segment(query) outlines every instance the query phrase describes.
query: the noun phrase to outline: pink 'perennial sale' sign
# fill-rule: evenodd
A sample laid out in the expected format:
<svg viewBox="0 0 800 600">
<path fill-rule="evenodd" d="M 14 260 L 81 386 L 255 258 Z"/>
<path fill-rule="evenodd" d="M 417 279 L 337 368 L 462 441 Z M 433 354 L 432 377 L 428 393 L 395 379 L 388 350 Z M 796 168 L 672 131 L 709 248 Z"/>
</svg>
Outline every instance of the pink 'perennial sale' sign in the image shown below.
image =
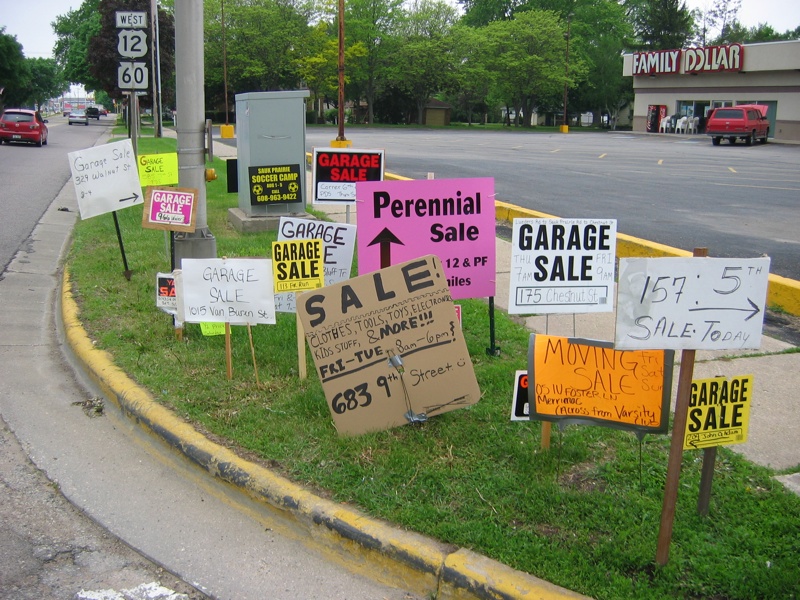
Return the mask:
<svg viewBox="0 0 800 600">
<path fill-rule="evenodd" d="M 494 178 L 489 178 L 356 182 L 356 195 L 358 234 L 358 256 L 359 274 L 363 274 L 430 254 L 438 256 L 442 262 L 453 299 L 488 297 L 495 295 L 496 277 Z"/>
</svg>

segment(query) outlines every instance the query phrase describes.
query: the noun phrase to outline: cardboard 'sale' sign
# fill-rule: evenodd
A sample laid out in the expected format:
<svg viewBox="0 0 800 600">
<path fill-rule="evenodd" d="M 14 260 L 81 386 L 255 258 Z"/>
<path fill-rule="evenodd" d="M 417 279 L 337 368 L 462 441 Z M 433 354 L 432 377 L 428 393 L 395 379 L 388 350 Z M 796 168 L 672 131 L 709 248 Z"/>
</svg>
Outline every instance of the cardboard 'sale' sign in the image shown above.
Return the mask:
<svg viewBox="0 0 800 600">
<path fill-rule="evenodd" d="M 297 308 L 334 423 L 339 433 L 351 435 L 386 429 L 409 423 L 419 423 L 439 414 L 476 403 L 481 395 L 440 261 L 436 256 L 429 255 L 320 289 L 303 293 L 298 297 Z"/>
</svg>

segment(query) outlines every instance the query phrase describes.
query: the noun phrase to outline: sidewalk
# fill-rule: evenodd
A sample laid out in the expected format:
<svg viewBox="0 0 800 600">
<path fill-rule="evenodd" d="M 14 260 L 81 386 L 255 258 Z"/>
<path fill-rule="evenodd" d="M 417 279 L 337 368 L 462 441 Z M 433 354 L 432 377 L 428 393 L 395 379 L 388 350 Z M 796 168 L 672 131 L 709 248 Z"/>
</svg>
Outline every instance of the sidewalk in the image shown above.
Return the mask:
<svg viewBox="0 0 800 600">
<path fill-rule="evenodd" d="M 576 598 L 580 596 L 462 548 L 453 548 L 392 526 L 316 496 L 208 440 L 152 400 L 94 349 L 80 326 L 75 305 L 65 290 L 62 296 L 66 340 L 87 372 L 117 403 L 147 431 L 153 433 L 207 472 L 262 502 L 337 560 L 405 590 L 424 595 L 434 593 L 438 599 L 495 598 Z M 776 469 L 788 469 L 800 464 L 800 402 L 795 401 L 800 373 L 800 354 L 776 354 L 792 346 L 765 336 L 758 357 L 736 357 L 734 353 L 697 352 L 694 378 L 751 374 L 755 377 L 748 443 L 730 447 L 756 463 Z M 526 318 L 530 331 L 613 341 L 614 318 L 612 313 Z M 510 243 L 497 238 L 497 295 L 494 303 L 500 310 L 507 307 L 511 251 Z M 318 205 L 332 220 L 344 222 L 347 214 L 343 208 Z M 214 157 L 235 156 L 237 149 L 215 140 Z M 780 479 L 800 494 L 800 472 Z M 355 211 L 350 211 L 350 222 L 355 222 Z M 677 383 L 677 370 L 673 379 Z"/>
</svg>

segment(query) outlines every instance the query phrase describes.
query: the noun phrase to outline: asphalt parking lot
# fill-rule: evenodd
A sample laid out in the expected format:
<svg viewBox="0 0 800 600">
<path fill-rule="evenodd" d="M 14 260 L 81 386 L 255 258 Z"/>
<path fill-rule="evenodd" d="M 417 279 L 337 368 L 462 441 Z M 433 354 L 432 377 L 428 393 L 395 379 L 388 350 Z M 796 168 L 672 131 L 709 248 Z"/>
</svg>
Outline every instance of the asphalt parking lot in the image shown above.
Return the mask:
<svg viewBox="0 0 800 600">
<path fill-rule="evenodd" d="M 488 131 L 461 129 L 370 128 L 353 126 L 344 132 L 355 148 L 384 148 L 387 171 L 412 178 L 425 178 L 429 172 L 438 178 L 494 177 L 497 199 L 561 217 L 617 219 L 619 232 L 690 251 L 695 247 L 708 247 L 710 256 L 746 257 L 771 256 L 771 272 L 800 281 L 800 219 L 796 211 L 800 180 L 800 145 L 772 143 L 747 147 L 742 144 L 714 146 L 705 135 L 647 135 L 617 132 L 536 133 L 516 130 Z M 308 127 L 306 133 L 306 149 L 328 146 L 337 133 L 336 127 Z"/>
</svg>

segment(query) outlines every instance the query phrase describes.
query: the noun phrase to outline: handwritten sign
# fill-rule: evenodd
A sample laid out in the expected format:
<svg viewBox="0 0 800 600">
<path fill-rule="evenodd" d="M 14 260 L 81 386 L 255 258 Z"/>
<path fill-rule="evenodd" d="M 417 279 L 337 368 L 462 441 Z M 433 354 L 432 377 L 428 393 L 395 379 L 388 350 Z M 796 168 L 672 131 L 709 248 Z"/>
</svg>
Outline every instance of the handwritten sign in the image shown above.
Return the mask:
<svg viewBox="0 0 800 600">
<path fill-rule="evenodd" d="M 712 350 L 760 347 L 769 271 L 770 259 L 704 258 L 620 258 L 615 339 L 617 348 L 631 349 L 636 348 L 706 349 Z"/>
<path fill-rule="evenodd" d="M 714 446 L 744 443 L 747 439 L 753 379 L 752 375 L 733 377 L 729 379 L 721 377 L 692 381 L 688 415 L 684 440 L 684 449 L 689 450 Z"/>
<path fill-rule="evenodd" d="M 251 206 L 294 203 L 302 202 L 302 194 L 300 177 L 301 171 L 299 164 L 288 164 L 286 165 L 258 166 L 248 167 L 248 174 L 250 189 Z"/>
<path fill-rule="evenodd" d="M 613 308 L 616 242 L 616 220 L 562 219 L 545 218 L 531 219 L 513 219 L 509 304 L 508 313 L 513 314 L 526 314 L 611 312 Z"/>
<path fill-rule="evenodd" d="M 328 286 L 350 278 L 353 258 L 356 242 L 356 225 L 321 221 L 305 218 L 281 217 L 278 230 L 278 241 L 313 239 L 321 239 L 323 243 L 323 257 L 324 285 Z M 276 293 L 275 298 L 276 312 L 285 312 L 292 313 L 296 311 L 294 293 Z"/>
<path fill-rule="evenodd" d="M 194 209 L 197 190 L 190 188 L 161 188 L 149 187 L 145 195 L 145 204 L 142 220 L 142 227 L 154 229 L 191 232 L 195 231 L 196 215 Z"/>
<path fill-rule="evenodd" d="M 201 322 L 200 325 L 202 335 L 207 337 L 216 336 L 220 336 L 225 335 L 226 331 L 224 323 L 214 322 Z"/>
<path fill-rule="evenodd" d="M 440 260 L 434 256 L 425 256 L 299 296 L 297 308 L 335 426 L 339 433 L 353 435 L 424 421 L 431 417 L 476 403 L 479 399 L 480 392 L 463 335 L 458 323 Z"/>
<path fill-rule="evenodd" d="M 324 286 L 323 259 L 322 240 L 318 239 L 304 240 L 274 241 L 272 245 L 274 284 L 274 289 L 279 292 L 296 292 L 314 289 Z"/>
<path fill-rule="evenodd" d="M 453 299 L 488 297 L 495 295 L 496 283 L 494 180 L 490 178 L 471 179 L 456 179 L 366 182 L 357 182 L 358 258 L 360 275 L 371 272 L 384 266 L 396 264 L 428 254 L 440 256 Z"/>
<path fill-rule="evenodd" d="M 160 153 L 162 154 L 139 155 L 137 159 L 139 177 L 142 187 L 177 185 L 179 181 L 178 158 L 177 153 Z"/>
<path fill-rule="evenodd" d="M 179 321 L 192 323 L 211 322 L 237 324 L 275 324 L 274 295 L 272 280 L 272 261 L 267 259 L 242 258 L 238 259 L 192 259 L 184 258 L 181 263 L 181 285 L 178 290 L 179 308 Z"/>
<path fill-rule="evenodd" d="M 139 181 L 131 139 L 125 139 L 120 141 L 68 153 L 72 177 L 82 220 L 143 203 L 142 189 Z"/>
<path fill-rule="evenodd" d="M 566 420 L 648 433 L 667 433 L 672 380 L 673 351 L 645 350 L 627 351 L 615 350 L 609 342 L 531 334 L 529 343 L 528 366 L 528 389 L 531 419 L 551 421 Z"/>
<path fill-rule="evenodd" d="M 316 204 L 355 204 L 356 198 L 356 181 L 381 181 L 384 177 L 384 150 L 357 150 L 345 148 L 313 148 L 312 177 L 314 193 L 312 201 Z"/>
</svg>

